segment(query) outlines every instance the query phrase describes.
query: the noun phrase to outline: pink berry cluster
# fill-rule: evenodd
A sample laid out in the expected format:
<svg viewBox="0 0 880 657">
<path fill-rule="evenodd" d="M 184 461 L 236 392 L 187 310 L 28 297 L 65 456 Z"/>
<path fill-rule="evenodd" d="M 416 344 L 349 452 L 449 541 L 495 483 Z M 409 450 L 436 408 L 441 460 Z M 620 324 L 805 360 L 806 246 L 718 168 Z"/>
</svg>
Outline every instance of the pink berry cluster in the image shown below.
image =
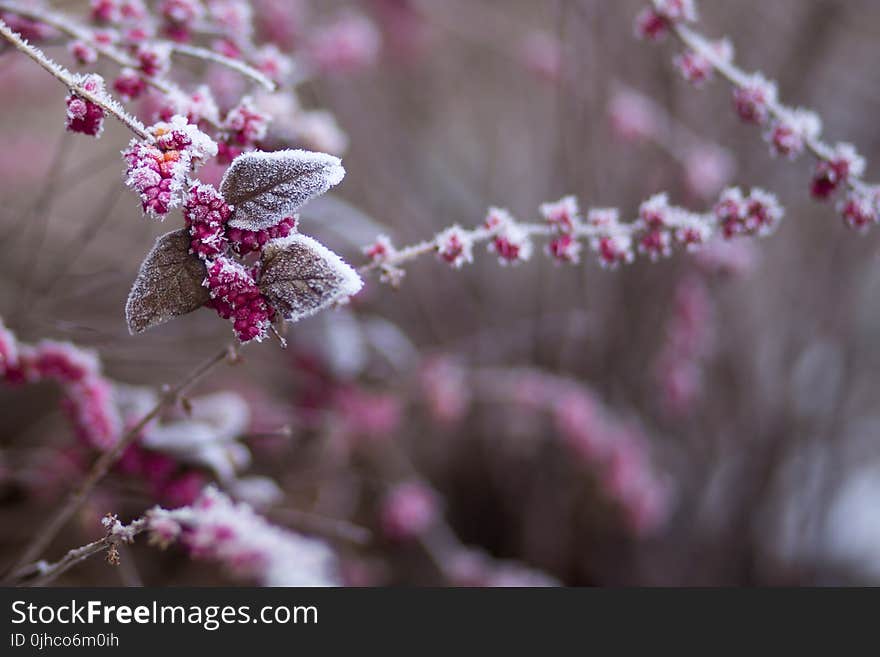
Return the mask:
<svg viewBox="0 0 880 657">
<path fill-rule="evenodd" d="M 701 393 L 703 365 L 711 350 L 713 337 L 713 306 L 709 291 L 703 279 L 695 275 L 688 275 L 680 281 L 676 288 L 672 306 L 672 314 L 667 324 L 665 340 L 655 367 L 655 374 L 660 392 L 659 396 L 663 407 L 670 415 L 681 416 L 692 410 Z"/>
<path fill-rule="evenodd" d="M 123 476 L 139 480 L 144 483 L 152 498 L 171 507 L 177 507 L 191 504 L 199 495 L 210 479 L 203 470 L 189 466 L 160 451 L 148 449 L 138 442 L 131 445 L 122 454 L 116 466 L 115 470 Z"/>
<path fill-rule="evenodd" d="M 540 206 L 543 223 L 520 223 L 506 210 L 491 207 L 482 226 L 469 231 L 455 224 L 441 232 L 432 240 L 398 250 L 387 236 L 382 236 L 362 250 L 372 263 L 368 266 L 382 270 L 383 281 L 397 283 L 402 277 L 401 263 L 433 250 L 441 260 L 456 268 L 473 261 L 473 247 L 480 242 L 488 242 L 488 250 L 496 254 L 503 265 L 528 260 L 533 251 L 532 236 L 547 238 L 545 252 L 558 263 L 578 264 L 585 239 L 603 267 L 613 268 L 633 262 L 637 251 L 653 261 L 671 254 L 675 246 L 697 251 L 717 232 L 729 239 L 741 235 L 765 236 L 774 229 L 783 216 L 783 211 L 773 194 L 756 188 L 746 197 L 737 189 L 726 189 L 712 212 L 700 214 L 670 204 L 666 193 L 656 194 L 641 204 L 637 219 L 623 223 L 616 208 L 593 208 L 582 218 L 576 197 L 568 197 Z"/>
<path fill-rule="evenodd" d="M 159 122 L 149 129 L 154 138 L 154 143 L 134 139 L 123 153 L 127 166 L 125 184 L 139 194 L 143 211 L 150 216 L 163 219 L 171 209 L 182 205 L 188 175 L 191 169 L 217 154 L 217 144 L 183 116 L 175 115 L 170 122 Z"/>
<path fill-rule="evenodd" d="M 266 335 L 274 315 L 274 311 L 261 293 L 252 272 L 240 263 L 223 255 L 208 263 L 205 285 L 209 290 L 211 298 L 207 305 L 215 310 L 219 316 L 232 321 L 235 334 L 241 342 L 245 343 L 255 339 L 260 340 Z"/>
<path fill-rule="evenodd" d="M 257 283 L 259 273 L 257 267 L 249 268 L 227 256 L 230 250 L 240 256 L 260 251 L 272 239 L 284 237 L 296 231 L 297 217 L 286 217 L 270 228 L 254 231 L 231 227 L 228 223 L 234 209 L 225 202 L 222 194 L 211 185 L 196 182 L 190 189 L 183 204 L 183 215 L 191 237 L 190 252 L 207 261 L 207 273 L 204 283 L 212 297 L 207 307 L 213 308 L 222 318 L 231 320 L 235 334 L 242 343 L 265 338 L 275 312 L 260 292 Z"/>
<path fill-rule="evenodd" d="M 191 187 L 183 204 L 183 214 L 186 226 L 190 231 L 191 237 L 191 252 L 196 254 L 201 258 L 210 258 L 224 253 L 227 246 L 226 232 L 228 219 L 232 215 L 232 210 L 223 197 L 212 185 L 197 183 Z"/>
<path fill-rule="evenodd" d="M 784 213 L 775 196 L 761 189 L 753 189 L 747 197 L 739 188 L 729 188 L 723 192 L 714 210 L 725 237 L 733 237 L 737 235 L 766 235 L 771 233 L 782 219 Z"/>
<path fill-rule="evenodd" d="M 85 351 L 72 344 L 45 340 L 32 345 L 18 342 L 15 335 L 0 322 L 0 377 L 9 384 L 32 384 L 44 381 L 53 381 L 61 387 L 63 394 L 61 403 L 77 434 L 84 444 L 100 450 L 110 449 L 121 436 L 122 422 L 115 404 L 112 383 L 101 375 L 99 361 L 93 353 Z"/>
<path fill-rule="evenodd" d="M 204 17 L 205 9 L 200 0 L 162 0 L 158 6 L 158 12 L 162 20 L 162 33 L 172 40 L 185 43 L 191 39 L 192 32 L 198 21 Z"/>
<path fill-rule="evenodd" d="M 493 234 L 488 246 L 488 250 L 495 253 L 502 265 L 529 260 L 533 249 L 533 245 L 528 233 L 523 227 L 519 225 L 510 213 L 506 210 L 494 207 L 489 210 L 483 226 Z"/>
<path fill-rule="evenodd" d="M 818 200 L 826 200 L 848 187 L 848 194 L 837 206 L 846 225 L 861 230 L 880 221 L 880 187 L 867 184 L 862 180 L 866 166 L 865 160 L 850 143 L 839 143 L 832 146 L 820 140 L 822 124 L 818 115 L 806 109 L 786 106 L 779 101 L 777 84 L 759 72 L 747 73 L 736 67 L 733 61 L 733 48 L 727 39 L 712 43 L 695 32 L 681 26 L 682 21 L 692 22 L 695 18 L 694 12 L 683 12 L 677 20 L 657 6 L 662 3 L 655 2 L 653 7 L 644 11 L 636 21 L 639 37 L 654 38 L 657 34 L 656 25 L 662 25 L 661 33 L 672 31 L 685 46 L 685 52 L 675 57 L 675 64 L 687 81 L 699 84 L 705 82 L 716 72 L 722 74 L 733 86 L 733 106 L 739 117 L 746 123 L 764 128 L 764 136 L 773 154 L 793 159 L 805 151 L 811 152 L 818 162 L 810 186 L 811 195 Z M 645 21 L 648 15 L 654 16 L 654 21 Z"/>
<path fill-rule="evenodd" d="M 237 228 L 228 228 L 226 235 L 231 247 L 236 254 L 244 256 L 250 253 L 259 251 L 266 245 L 269 240 L 286 237 L 297 230 L 298 218 L 294 216 L 284 218 L 277 224 L 267 229 L 255 231 Z"/>
<path fill-rule="evenodd" d="M 193 558 L 211 560 L 226 565 L 235 575 L 254 580 L 265 586 L 325 586 L 337 584 L 338 578 L 336 557 L 326 544 L 271 525 L 247 504 L 234 502 L 227 496 L 210 486 L 204 489 L 192 505 L 168 511 L 157 507 L 147 513 L 147 528 L 151 543 L 164 547 L 179 542 L 186 547 Z"/>
<path fill-rule="evenodd" d="M 656 40 L 662 39 L 669 33 L 671 26 L 680 23 L 691 23 L 697 21 L 697 12 L 694 0 L 653 0 L 651 6 L 647 7 L 638 14 L 635 23 L 635 33 L 641 38 Z"/>
<path fill-rule="evenodd" d="M 104 110 L 100 105 L 79 96 L 72 92 L 67 96 L 66 103 L 67 107 L 66 122 L 67 130 L 84 134 L 95 137 L 99 137 L 103 130 L 105 114 Z M 83 76 L 76 76 L 76 81 L 83 89 L 99 97 L 104 96 L 104 79 L 95 73 Z"/>
</svg>

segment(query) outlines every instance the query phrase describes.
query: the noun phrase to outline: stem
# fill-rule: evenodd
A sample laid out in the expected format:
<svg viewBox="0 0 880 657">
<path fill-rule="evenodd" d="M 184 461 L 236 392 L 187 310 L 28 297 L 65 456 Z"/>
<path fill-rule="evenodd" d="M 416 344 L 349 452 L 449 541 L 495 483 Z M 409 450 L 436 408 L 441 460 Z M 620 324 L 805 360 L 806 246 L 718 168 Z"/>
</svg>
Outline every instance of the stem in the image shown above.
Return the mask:
<svg viewBox="0 0 880 657">
<path fill-rule="evenodd" d="M 111 45 L 102 44 L 94 41 L 92 32 L 69 17 L 59 13 L 31 7 L 23 7 L 13 2 L 0 2 L 0 9 L 27 18 L 43 23 L 72 38 L 86 42 L 100 55 L 124 68 L 138 69 L 138 63 L 132 59 L 123 51 Z M 275 91 L 278 86 L 261 72 L 245 63 L 225 56 L 207 49 L 183 44 L 167 43 L 172 53 L 213 62 L 233 70 L 259 84 L 270 91 Z M 140 78 L 148 85 L 165 94 L 173 93 L 179 91 L 174 84 L 162 79 L 139 73 Z M 203 118 L 215 127 L 221 127 L 209 119 Z"/>
<path fill-rule="evenodd" d="M 432 240 L 424 241 L 394 251 L 383 259 L 374 261 L 362 266 L 357 269 L 358 274 L 364 274 L 377 270 L 385 270 L 394 269 L 405 263 L 438 249 L 439 245 L 439 236 Z M 496 228 L 490 228 L 481 227 L 470 230 L 462 229 L 463 233 L 475 244 L 486 242 L 495 237 L 503 230 L 503 225 Z M 548 236 L 554 233 L 551 227 L 545 224 L 517 222 L 517 227 L 521 229 L 529 236 L 539 235 Z M 607 231 L 601 228 L 583 224 L 577 224 L 570 234 L 576 238 L 587 238 L 605 235 Z M 635 227 L 631 224 L 622 224 L 616 227 L 629 233 L 635 232 Z"/>
<path fill-rule="evenodd" d="M 67 500 L 36 535 L 12 568 L 10 572 L 18 572 L 24 565 L 37 559 L 75 513 L 81 508 L 96 485 L 104 477 L 126 449 L 139 437 L 143 429 L 165 409 L 178 402 L 183 393 L 220 363 L 235 356 L 235 347 L 226 346 L 207 361 L 199 366 L 184 379 L 174 386 L 164 390 L 153 409 L 125 433 L 112 449 L 102 454 L 95 462 L 85 479 L 70 495 Z"/>
<path fill-rule="evenodd" d="M 703 35 L 679 23 L 671 23 L 671 30 L 675 37 L 687 48 L 697 53 L 708 61 L 716 72 L 733 86 L 739 88 L 745 87 L 748 82 L 748 75 L 741 69 L 731 62 L 726 61 L 715 52 Z M 807 137 L 804 143 L 808 151 L 819 161 L 826 162 L 830 161 L 828 154 L 832 149 L 830 145 L 817 138 Z M 786 107 L 777 102 L 767 104 L 768 111 L 771 117 L 778 120 L 783 120 L 787 117 L 789 112 Z M 847 176 L 846 183 L 848 187 L 856 191 L 863 191 L 867 185 L 864 181 L 854 176 Z"/>
<path fill-rule="evenodd" d="M 259 84 L 271 92 L 277 89 L 276 83 L 258 70 L 245 63 L 204 48 L 182 44 L 175 43 L 169 44 L 173 53 L 212 62 L 231 69 Z"/>
<path fill-rule="evenodd" d="M 113 100 L 107 93 L 101 94 L 96 94 L 85 89 L 77 82 L 73 74 L 50 59 L 40 50 L 30 44 L 8 26 L 4 21 L 0 18 L 0 35 L 14 46 L 18 50 L 32 59 L 69 89 L 74 94 L 102 108 L 104 111 L 117 119 L 143 140 L 153 141 L 152 137 L 138 120 L 127 113 L 120 104 Z"/>
<path fill-rule="evenodd" d="M 30 586 L 46 586 L 72 567 L 93 556 L 126 541 L 118 535 L 109 533 L 102 538 L 80 547 L 69 550 L 63 557 L 54 563 L 48 564 L 44 561 L 38 561 L 24 566 L 11 573 L 9 578 L 13 584 L 26 584 Z M 129 530 L 125 536 L 132 537 L 146 530 L 146 518 L 142 517 L 134 521 L 125 529 Z M 29 580 L 30 576 L 35 579 Z"/>
</svg>

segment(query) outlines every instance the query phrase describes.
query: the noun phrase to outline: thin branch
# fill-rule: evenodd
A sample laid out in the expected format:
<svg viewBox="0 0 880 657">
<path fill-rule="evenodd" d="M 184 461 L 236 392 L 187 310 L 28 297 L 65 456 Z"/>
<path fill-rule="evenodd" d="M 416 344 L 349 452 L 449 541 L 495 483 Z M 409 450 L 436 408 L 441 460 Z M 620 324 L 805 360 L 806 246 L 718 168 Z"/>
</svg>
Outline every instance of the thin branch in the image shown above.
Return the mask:
<svg viewBox="0 0 880 657">
<path fill-rule="evenodd" d="M 671 32 L 685 47 L 706 59 L 717 73 L 735 88 L 745 88 L 749 82 L 749 75 L 733 63 L 720 56 L 703 35 L 679 23 L 671 23 Z M 805 135 L 803 144 L 816 160 L 823 162 L 830 162 L 829 153 L 833 152 L 832 147 L 817 137 Z M 782 121 L 787 120 L 790 110 L 780 103 L 775 101 L 767 103 L 767 111 L 772 118 Z M 847 187 L 855 191 L 864 191 L 868 185 L 856 176 L 851 175 L 846 178 Z"/>
<path fill-rule="evenodd" d="M 104 477 L 126 449 L 139 437 L 143 429 L 166 409 L 179 401 L 183 393 L 220 363 L 227 360 L 233 361 L 236 356 L 235 346 L 227 346 L 198 367 L 179 383 L 163 391 L 153 409 L 145 415 L 120 438 L 111 450 L 106 451 L 97 459 L 86 477 L 70 495 L 66 501 L 35 536 L 11 570 L 12 573 L 19 571 L 24 565 L 37 559 L 69 520 L 83 505 L 98 482 Z"/>
<path fill-rule="evenodd" d="M 225 56 L 205 48 L 176 43 L 169 43 L 172 53 L 212 62 L 229 68 L 252 80 L 271 92 L 277 89 L 276 83 L 258 70 L 239 60 Z"/>
<path fill-rule="evenodd" d="M 152 137 L 138 120 L 126 112 L 121 105 L 106 93 L 97 94 L 87 90 L 76 80 L 73 74 L 49 58 L 39 49 L 30 44 L 0 18 L 0 35 L 10 43 L 18 50 L 32 59 L 69 89 L 74 94 L 102 108 L 105 112 L 118 120 L 143 140 L 154 141 Z"/>
<path fill-rule="evenodd" d="M 49 584 L 71 568 L 95 555 L 127 542 L 146 529 L 146 517 L 142 517 L 125 526 L 123 532 L 115 532 L 111 528 L 103 538 L 70 550 L 58 561 L 51 563 L 41 560 L 21 567 L 13 572 L 10 576 L 10 583 L 14 585 L 43 586 Z"/>
</svg>

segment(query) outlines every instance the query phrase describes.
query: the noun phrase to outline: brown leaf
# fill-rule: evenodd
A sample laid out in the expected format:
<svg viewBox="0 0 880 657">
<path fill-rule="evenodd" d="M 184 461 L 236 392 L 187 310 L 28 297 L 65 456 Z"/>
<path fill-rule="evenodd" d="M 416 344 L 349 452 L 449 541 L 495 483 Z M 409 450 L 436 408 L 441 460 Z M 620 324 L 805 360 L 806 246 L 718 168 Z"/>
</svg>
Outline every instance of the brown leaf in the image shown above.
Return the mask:
<svg viewBox="0 0 880 657">
<path fill-rule="evenodd" d="M 263 251 L 259 289 L 286 321 L 298 321 L 358 292 L 364 284 L 358 274 L 337 255 L 312 238 L 297 233 L 268 242 Z"/>
<path fill-rule="evenodd" d="M 209 292 L 202 284 L 206 274 L 205 264 L 196 256 L 189 253 L 190 237 L 188 229 L 180 229 L 160 236 L 142 264 L 126 303 L 126 320 L 131 334 L 138 333 L 176 317 L 193 311 L 204 305 L 209 299 Z"/>
<path fill-rule="evenodd" d="M 309 200 L 322 194 L 341 181 L 345 174 L 339 158 L 327 154 L 298 150 L 285 150 L 274 152 L 249 152 L 236 157 L 225 173 L 221 185 L 221 191 L 226 201 L 234 206 L 234 214 L 229 222 L 230 226 L 247 230 L 261 230 L 274 226 Z"/>
</svg>

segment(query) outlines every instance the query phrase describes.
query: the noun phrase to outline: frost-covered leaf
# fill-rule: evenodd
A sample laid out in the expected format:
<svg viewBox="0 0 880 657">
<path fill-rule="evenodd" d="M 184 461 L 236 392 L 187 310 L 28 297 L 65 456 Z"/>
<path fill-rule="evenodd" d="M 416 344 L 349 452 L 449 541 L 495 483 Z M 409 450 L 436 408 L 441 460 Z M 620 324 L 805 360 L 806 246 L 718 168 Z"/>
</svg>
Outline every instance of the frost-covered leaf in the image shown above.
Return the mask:
<svg viewBox="0 0 880 657">
<path fill-rule="evenodd" d="M 287 237 L 269 241 L 263 251 L 259 289 L 279 313 L 288 321 L 298 321 L 358 292 L 364 284 L 358 274 L 337 255 L 315 240 L 302 234 L 293 234 Z"/>
<path fill-rule="evenodd" d="M 196 256 L 189 253 L 190 237 L 187 229 L 180 229 L 160 236 L 142 264 L 127 301 L 125 311 L 129 331 L 133 334 L 138 333 L 176 317 L 196 310 L 209 300 L 208 290 L 202 285 L 206 272 L 204 263 Z"/>
<path fill-rule="evenodd" d="M 227 202 L 235 206 L 235 212 L 229 223 L 232 227 L 248 230 L 261 230 L 274 226 L 309 200 L 322 194 L 341 181 L 346 173 L 339 158 L 327 154 L 300 150 L 284 150 L 275 152 L 256 151 L 239 155 L 228 168 L 221 183 L 221 190 Z"/>
</svg>

